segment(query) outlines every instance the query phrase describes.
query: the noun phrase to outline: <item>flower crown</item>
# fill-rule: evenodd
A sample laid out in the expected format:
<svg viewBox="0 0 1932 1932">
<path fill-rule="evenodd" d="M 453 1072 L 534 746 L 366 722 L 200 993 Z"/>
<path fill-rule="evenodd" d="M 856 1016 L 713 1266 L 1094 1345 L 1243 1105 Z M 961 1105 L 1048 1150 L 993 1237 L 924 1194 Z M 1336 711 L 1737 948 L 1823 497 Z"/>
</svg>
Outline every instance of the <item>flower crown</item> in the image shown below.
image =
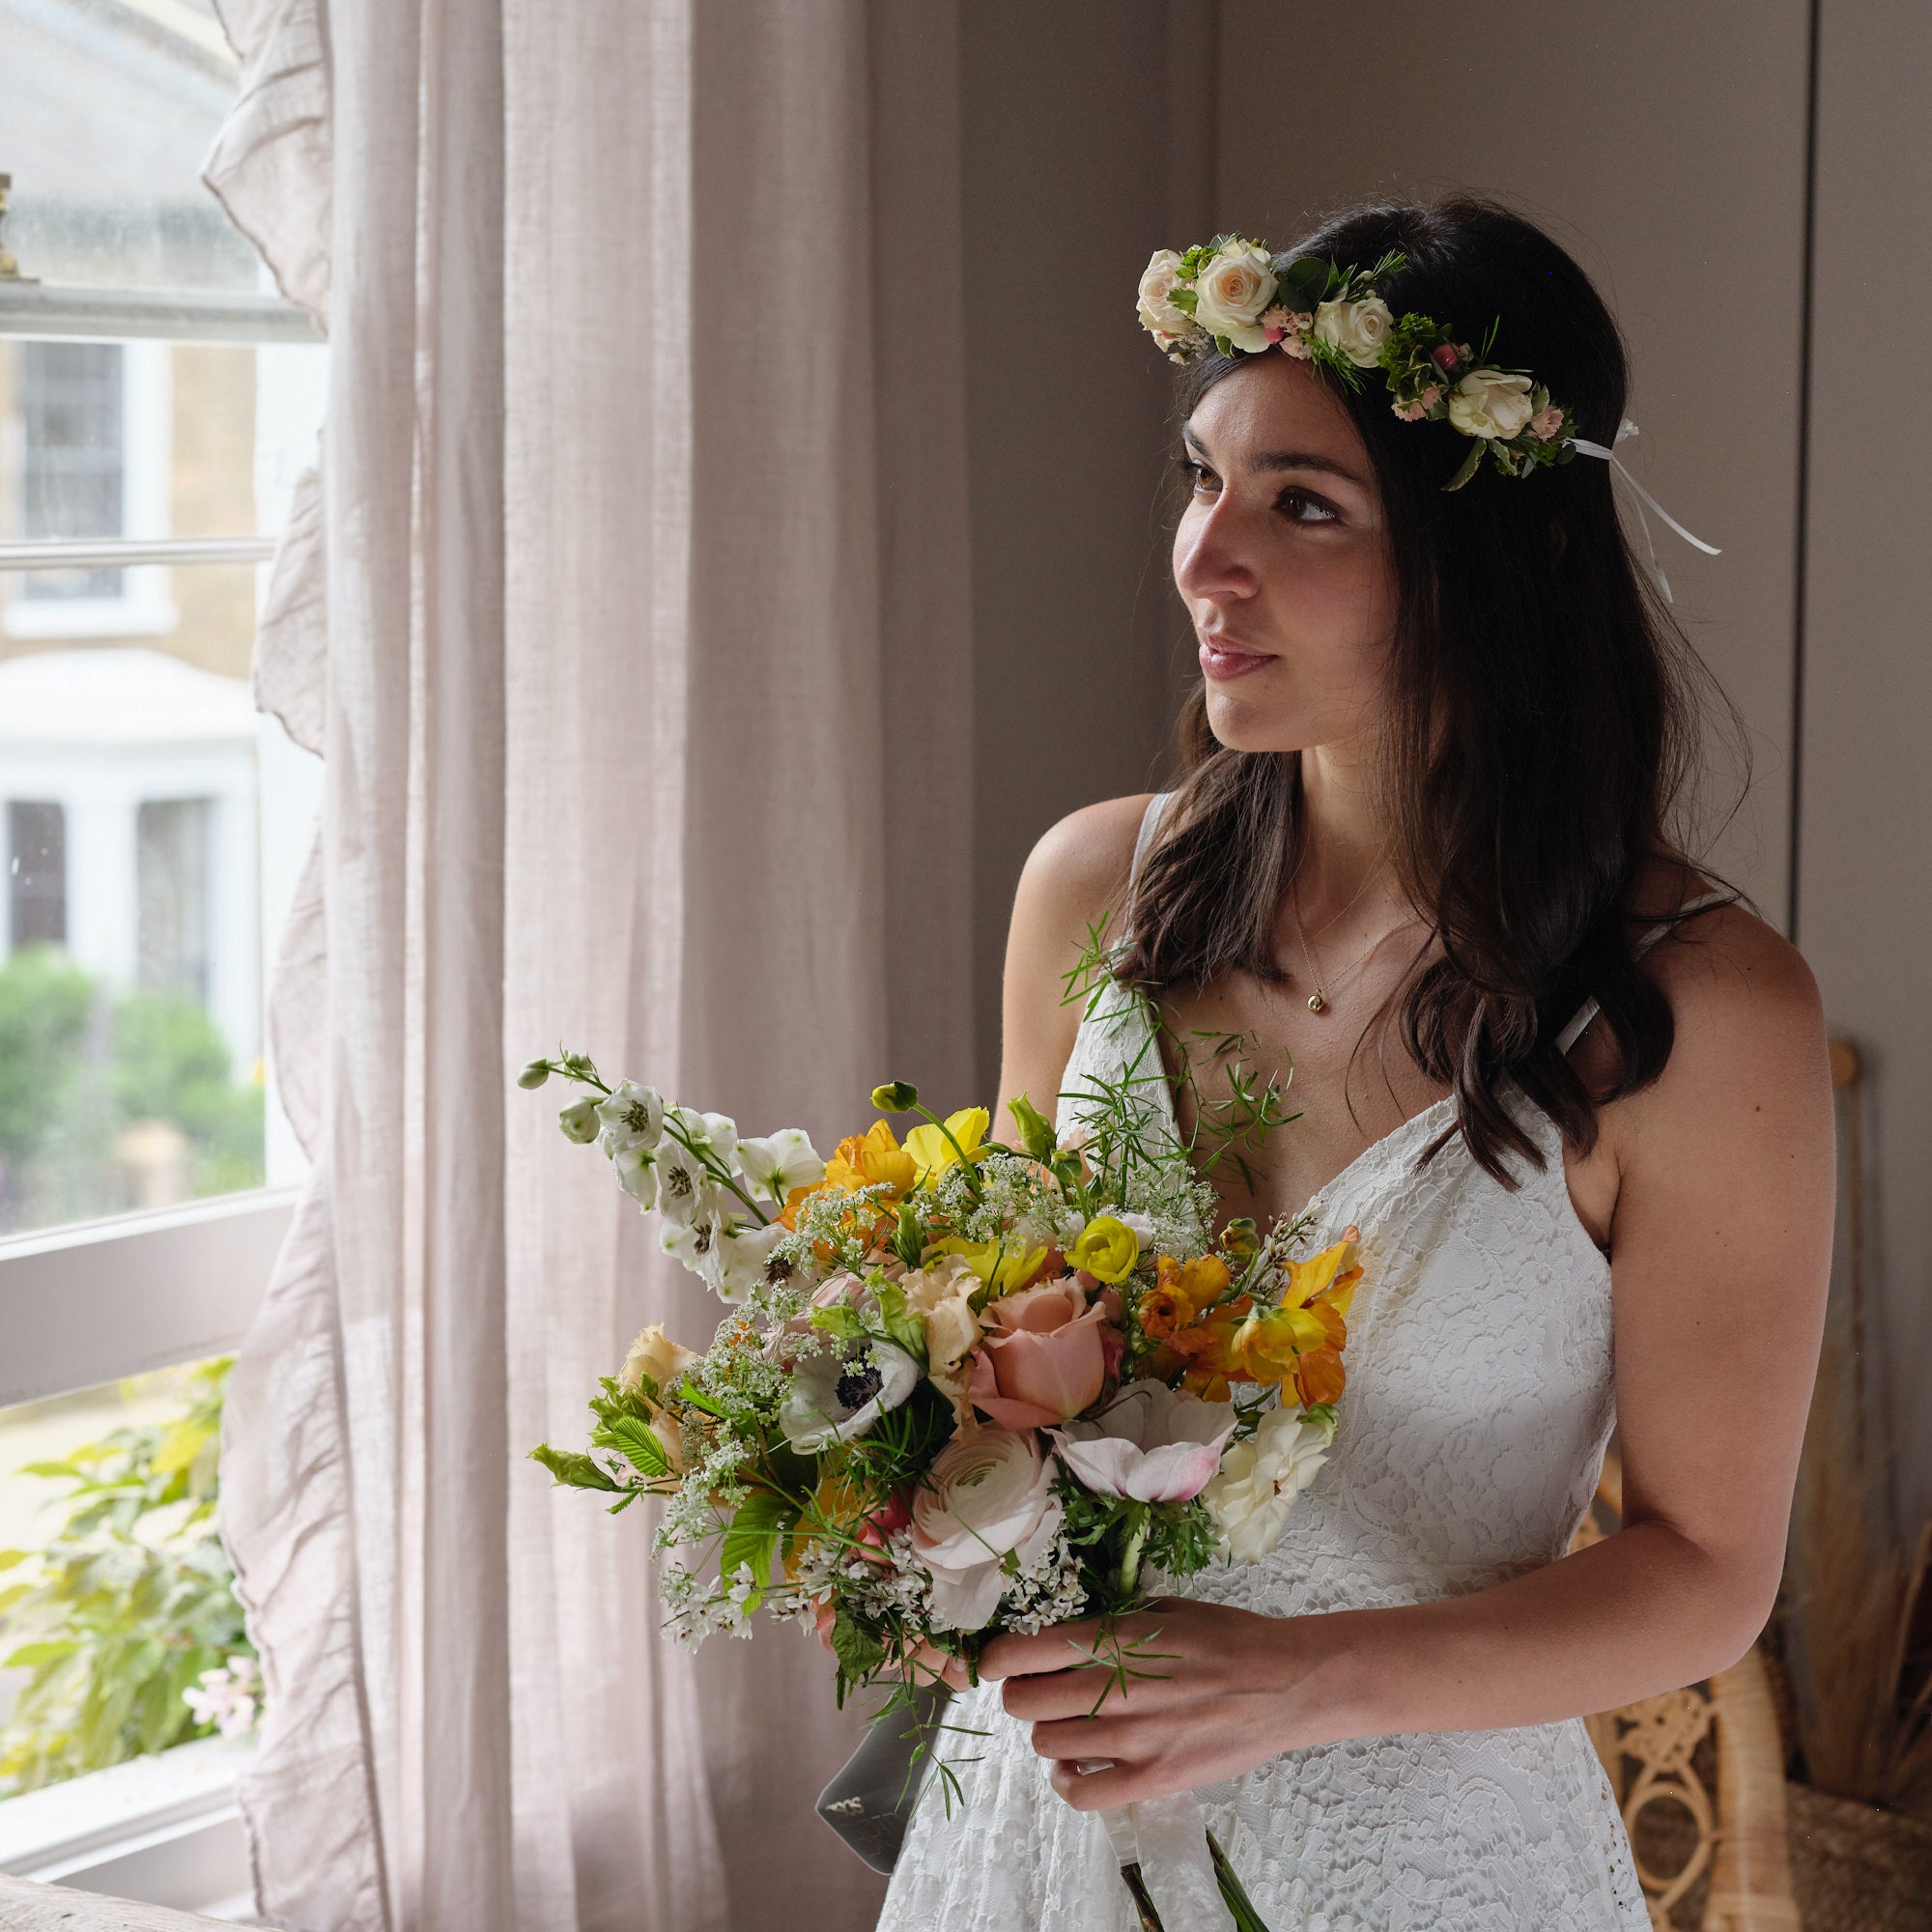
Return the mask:
<svg viewBox="0 0 1932 1932">
<path fill-rule="evenodd" d="M 1138 317 L 1172 361 L 1188 363 L 1211 346 L 1225 355 L 1264 354 L 1273 349 L 1333 371 L 1350 390 L 1359 389 L 1365 370 L 1378 370 L 1391 393 L 1393 412 L 1404 421 L 1446 420 L 1473 444 L 1445 490 L 1459 490 L 1478 469 L 1486 449 L 1503 474 L 1526 476 L 1538 466 L 1567 463 L 1577 454 L 1575 420 L 1528 372 L 1497 366 L 1489 360 L 1498 322 L 1492 321 L 1479 350 L 1457 340 L 1451 327 L 1420 314 L 1394 315 L 1376 286 L 1406 266 L 1406 254 L 1394 249 L 1366 270 L 1312 256 L 1272 255 L 1259 240 L 1229 234 L 1184 251 L 1156 250 L 1139 283 Z"/>
</svg>

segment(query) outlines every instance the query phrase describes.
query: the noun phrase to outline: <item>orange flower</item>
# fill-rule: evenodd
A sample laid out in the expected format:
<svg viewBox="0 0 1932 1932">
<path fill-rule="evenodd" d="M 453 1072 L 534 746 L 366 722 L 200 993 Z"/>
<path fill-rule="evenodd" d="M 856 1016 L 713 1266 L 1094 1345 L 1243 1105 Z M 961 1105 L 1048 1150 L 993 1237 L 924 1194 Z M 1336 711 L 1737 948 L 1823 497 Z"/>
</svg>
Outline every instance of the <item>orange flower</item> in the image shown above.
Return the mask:
<svg viewBox="0 0 1932 1932">
<path fill-rule="evenodd" d="M 1293 1383 L 1303 1404 L 1334 1402 L 1341 1395 L 1346 1381 L 1341 1353 L 1347 1339 L 1346 1313 L 1363 1270 L 1355 1259 L 1359 1231 L 1351 1226 L 1341 1241 L 1305 1262 L 1291 1263 L 1281 1303 L 1253 1312 L 1232 1339 L 1232 1350 L 1248 1380 Z"/>
<path fill-rule="evenodd" d="M 880 1119 L 863 1135 L 842 1139 L 826 1169 L 825 1185 L 848 1190 L 884 1183 L 895 1194 L 902 1193 L 913 1185 L 918 1174 L 918 1163 L 913 1154 L 900 1148 L 890 1123 Z"/>
</svg>

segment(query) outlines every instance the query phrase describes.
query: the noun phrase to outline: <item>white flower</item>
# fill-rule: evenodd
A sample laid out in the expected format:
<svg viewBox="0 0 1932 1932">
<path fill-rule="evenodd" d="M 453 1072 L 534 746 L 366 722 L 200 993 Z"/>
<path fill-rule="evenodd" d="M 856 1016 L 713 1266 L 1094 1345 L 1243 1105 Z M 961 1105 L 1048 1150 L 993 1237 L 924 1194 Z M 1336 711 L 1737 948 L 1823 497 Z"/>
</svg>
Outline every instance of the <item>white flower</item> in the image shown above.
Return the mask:
<svg viewBox="0 0 1932 1932">
<path fill-rule="evenodd" d="M 1098 1416 L 1049 1431 L 1059 1459 L 1089 1492 L 1151 1502 L 1183 1502 L 1200 1493 L 1219 1468 L 1222 1448 L 1236 1422 L 1231 1403 L 1210 1403 L 1153 1379 L 1131 1382 Z"/>
<path fill-rule="evenodd" d="M 1447 410 L 1450 421 L 1464 435 L 1506 440 L 1517 436 L 1528 422 L 1533 412 L 1531 396 L 1532 381 L 1528 376 L 1507 374 L 1492 369 L 1477 369 L 1464 376 L 1448 397 Z"/>
<path fill-rule="evenodd" d="M 616 1378 L 621 1389 L 634 1394 L 640 1392 L 644 1378 L 648 1377 L 661 1396 L 689 1362 L 698 1359 L 695 1352 L 668 1339 L 661 1323 L 652 1323 L 641 1329 L 634 1340 Z"/>
<path fill-rule="evenodd" d="M 597 1102 L 586 1097 L 572 1103 L 559 1113 L 559 1125 L 566 1138 L 577 1144 L 586 1144 L 598 1137 L 600 1123 L 597 1115 Z"/>
<path fill-rule="evenodd" d="M 1394 320 L 1382 298 L 1373 295 L 1356 301 L 1334 299 L 1318 304 L 1313 329 L 1318 339 L 1339 351 L 1357 366 L 1370 367 L 1378 364 Z"/>
<path fill-rule="evenodd" d="M 696 1209 L 689 1220 L 675 1220 L 667 1213 L 659 1229 L 660 1249 L 704 1279 L 708 1286 L 715 1286 L 719 1265 L 714 1250 L 730 1228 L 730 1216 L 708 1203 Z"/>
<path fill-rule="evenodd" d="M 1154 1225 L 1151 1217 L 1143 1212 L 1121 1210 L 1114 1216 L 1134 1235 L 1143 1254 L 1152 1244 L 1154 1236 Z"/>
<path fill-rule="evenodd" d="M 1219 1472 L 1201 1492 L 1201 1499 L 1224 1535 L 1230 1555 L 1238 1561 L 1259 1562 L 1276 1547 L 1295 1499 L 1323 1461 L 1334 1433 L 1333 1411 L 1321 1421 L 1306 1420 L 1301 1409 L 1277 1406 L 1263 1419 L 1254 1436 L 1225 1450 Z"/>
<path fill-rule="evenodd" d="M 739 1165 L 753 1193 L 763 1193 L 781 1208 L 793 1188 L 813 1186 L 824 1178 L 825 1165 L 803 1129 L 782 1129 L 771 1136 L 748 1138 L 740 1142 L 736 1151 Z"/>
<path fill-rule="evenodd" d="M 721 1167 L 730 1168 L 738 1144 L 736 1122 L 722 1114 L 699 1112 L 673 1106 L 666 1109 L 668 1118 L 696 1151 L 708 1153 Z"/>
<path fill-rule="evenodd" d="M 1172 338 L 1185 338 L 1199 332 L 1194 319 L 1172 301 L 1173 291 L 1181 280 L 1179 255 L 1172 250 L 1155 250 L 1139 284 L 1137 312 L 1142 325 L 1152 332 Z"/>
<path fill-rule="evenodd" d="M 748 1291 L 764 1283 L 772 1251 L 788 1233 L 780 1223 L 765 1224 L 736 1223 L 722 1230 L 712 1243 L 709 1267 L 704 1270 L 705 1279 L 724 1301 L 735 1304 Z"/>
<path fill-rule="evenodd" d="M 1228 338 L 1238 348 L 1255 354 L 1271 346 L 1256 319 L 1270 303 L 1278 285 L 1264 249 L 1251 242 L 1229 242 L 1203 267 L 1196 278 L 1196 322 L 1211 335 Z"/>
<path fill-rule="evenodd" d="M 780 1426 L 795 1449 L 808 1453 L 865 1435 L 882 1415 L 908 1401 L 920 1378 L 920 1367 L 912 1355 L 889 1341 L 874 1340 L 847 1353 L 823 1352 L 810 1356 L 797 1369 L 780 1413 Z"/>
<path fill-rule="evenodd" d="M 667 1135 L 655 1154 L 657 1205 L 668 1223 L 685 1228 L 700 1217 L 722 1212 L 723 1189 L 701 1158 Z"/>
<path fill-rule="evenodd" d="M 656 1205 L 658 1194 L 656 1163 L 651 1152 L 639 1146 L 615 1152 L 611 1157 L 620 1187 L 636 1201 L 641 1210 L 648 1210 Z"/>
<path fill-rule="evenodd" d="M 1022 1570 L 1036 1566 L 1061 1528 L 1062 1506 L 1052 1493 L 1053 1464 L 1042 1456 L 1033 1434 L 991 1428 L 954 1436 L 935 1459 L 913 1500 L 911 1541 L 916 1554 L 934 1578 L 930 1623 L 934 1629 L 980 1630 L 993 1616 L 1008 1579 L 1000 1559 L 1013 1551 Z"/>
<path fill-rule="evenodd" d="M 613 1158 L 636 1150 L 648 1153 L 656 1148 L 663 1134 L 665 1104 L 656 1091 L 626 1079 L 595 1108 L 602 1124 L 601 1141 L 607 1153 Z"/>
<path fill-rule="evenodd" d="M 956 1371 L 980 1338 L 981 1326 L 970 1304 L 970 1297 L 984 1285 L 969 1266 L 955 1257 L 945 1257 L 926 1269 L 906 1272 L 900 1283 L 908 1307 L 924 1318 L 929 1371 L 946 1377 Z"/>
<path fill-rule="evenodd" d="M 244 1734 L 256 1721 L 261 1682 L 255 1658 L 245 1655 L 231 1656 L 226 1664 L 200 1672 L 198 1686 L 183 1690 L 183 1698 L 198 1724 L 214 1724 L 225 1739 Z"/>
</svg>

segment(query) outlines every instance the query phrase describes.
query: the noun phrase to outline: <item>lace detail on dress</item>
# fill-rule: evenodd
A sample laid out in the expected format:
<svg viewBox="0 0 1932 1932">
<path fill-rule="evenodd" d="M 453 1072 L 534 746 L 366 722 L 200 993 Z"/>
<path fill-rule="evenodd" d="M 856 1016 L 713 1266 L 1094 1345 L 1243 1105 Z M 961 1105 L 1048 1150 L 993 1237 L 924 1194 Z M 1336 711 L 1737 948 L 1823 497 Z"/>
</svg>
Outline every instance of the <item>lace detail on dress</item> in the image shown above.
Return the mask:
<svg viewBox="0 0 1932 1932">
<path fill-rule="evenodd" d="M 1559 1558 L 1592 1497 L 1614 1419 L 1610 1268 L 1574 1215 L 1554 1124 L 1519 1095 L 1518 1114 L 1546 1158 L 1513 1192 L 1492 1181 L 1453 1139 L 1424 1167 L 1417 1156 L 1449 1120 L 1444 1100 L 1373 1146 L 1309 1202 L 1316 1248 L 1359 1224 L 1365 1275 L 1351 1307 L 1348 1383 L 1333 1449 L 1271 1557 L 1257 1565 L 1216 1566 L 1178 1585 L 1188 1593 L 1279 1617 L 1426 1601 L 1492 1585 Z M 1203 1805 L 1272 1932 L 1648 1932 L 1649 1921 L 1611 1789 L 1581 1720 L 1498 1731 L 1360 1738 L 1289 1752 L 1242 1777 L 1202 1788 Z M 1057 1799 L 1021 1725 L 1006 1718 L 994 1685 L 957 1701 L 952 1720 L 986 1736 L 950 1735 L 965 1798 L 948 1815 L 938 1780 L 929 1780 L 888 1893 L 879 1932 L 1133 1932 L 1134 1919 L 1098 1822 Z M 1081 1025 L 1065 1079 L 1061 1125 L 1071 1127 L 1093 1081 L 1117 1081 L 1145 1055 L 1160 1072 L 1145 1018 L 1130 1002 L 1109 1002 Z M 1145 1091 L 1172 1125 L 1172 1095 L 1158 1078 Z"/>
</svg>

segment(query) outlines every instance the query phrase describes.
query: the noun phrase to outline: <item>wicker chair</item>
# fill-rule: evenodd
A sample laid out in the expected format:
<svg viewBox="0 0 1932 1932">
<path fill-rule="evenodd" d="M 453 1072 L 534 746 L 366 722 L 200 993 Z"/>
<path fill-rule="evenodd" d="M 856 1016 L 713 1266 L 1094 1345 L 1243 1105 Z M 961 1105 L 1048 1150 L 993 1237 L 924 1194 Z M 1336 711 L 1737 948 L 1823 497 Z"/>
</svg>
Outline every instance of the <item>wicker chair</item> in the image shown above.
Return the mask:
<svg viewBox="0 0 1932 1932">
<path fill-rule="evenodd" d="M 1654 1927 L 1684 1932 L 1801 1932 L 1789 1863 L 1784 1775 L 1784 1750 L 1765 1661 L 1755 1644 L 1738 1663 L 1703 1682 L 1585 1719 L 1631 1833 L 1639 1880 Z M 1573 1550 L 1601 1540 L 1621 1518 L 1621 1465 L 1613 1451 L 1605 1460 L 1595 1505 L 1573 1538 Z M 1659 1873 L 1647 1862 L 1662 1844 L 1678 1855 L 1674 1870 Z M 1667 1803 L 1689 1816 L 1673 1821 L 1643 1816 L 1650 1806 Z"/>
</svg>

